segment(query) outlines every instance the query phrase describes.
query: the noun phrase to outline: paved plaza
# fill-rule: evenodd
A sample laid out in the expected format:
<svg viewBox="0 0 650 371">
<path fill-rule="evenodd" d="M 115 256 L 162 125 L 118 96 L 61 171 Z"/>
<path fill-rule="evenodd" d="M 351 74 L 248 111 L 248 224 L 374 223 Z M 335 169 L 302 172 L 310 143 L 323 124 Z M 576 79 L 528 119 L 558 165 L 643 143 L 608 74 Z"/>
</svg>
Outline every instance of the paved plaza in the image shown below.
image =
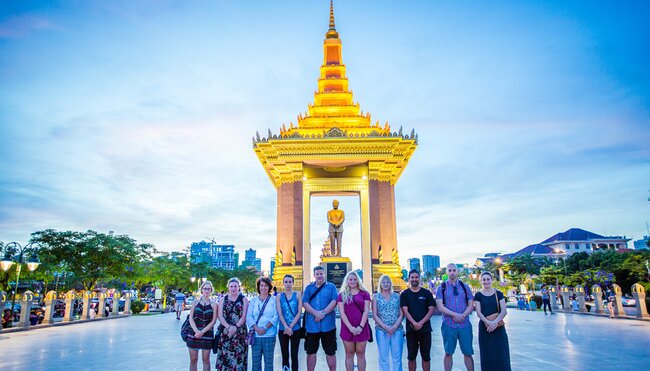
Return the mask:
<svg viewBox="0 0 650 371">
<path fill-rule="evenodd" d="M 52 327 L 21 332 L 0 333 L 0 370 L 188 370 L 188 353 L 179 335 L 180 321 L 175 320 L 174 313 L 162 315 L 139 316 L 64 326 Z M 650 322 L 588 316 L 574 314 L 546 316 L 540 312 L 524 312 L 511 309 L 506 319 L 509 336 L 513 370 L 637 370 L 648 369 L 648 357 L 650 353 Z M 441 318 L 436 316 L 433 320 L 432 370 L 442 370 L 442 344 L 439 330 Z M 368 370 L 378 370 L 376 344 L 368 345 Z M 472 320 L 475 331 L 474 341 L 476 369 L 480 370 L 476 321 L 474 316 Z M 337 369 L 344 369 L 343 347 L 340 341 L 337 356 Z M 461 355 L 454 355 L 454 370 L 463 369 Z M 275 369 L 280 370 L 281 359 L 278 345 L 276 345 Z M 317 370 L 325 370 L 324 355 L 321 350 Z M 305 369 L 305 352 L 301 356 L 301 369 Z M 406 352 L 404 352 L 404 366 L 406 370 Z M 213 354 L 211 360 L 214 366 L 215 359 Z"/>
</svg>

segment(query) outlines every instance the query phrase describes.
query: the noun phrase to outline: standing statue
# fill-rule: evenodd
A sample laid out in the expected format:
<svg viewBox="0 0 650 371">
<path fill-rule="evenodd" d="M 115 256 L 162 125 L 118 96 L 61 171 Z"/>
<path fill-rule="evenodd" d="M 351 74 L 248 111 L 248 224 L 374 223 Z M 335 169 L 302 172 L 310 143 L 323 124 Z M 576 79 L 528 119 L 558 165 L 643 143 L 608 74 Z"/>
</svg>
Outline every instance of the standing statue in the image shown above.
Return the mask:
<svg viewBox="0 0 650 371">
<path fill-rule="evenodd" d="M 343 223 L 345 219 L 345 215 L 343 210 L 338 209 L 339 204 L 338 200 L 333 200 L 332 204 L 333 208 L 332 210 L 328 211 L 327 216 L 329 227 L 328 231 L 329 235 L 330 245 L 332 256 L 340 257 L 341 251 L 343 228 Z"/>
</svg>

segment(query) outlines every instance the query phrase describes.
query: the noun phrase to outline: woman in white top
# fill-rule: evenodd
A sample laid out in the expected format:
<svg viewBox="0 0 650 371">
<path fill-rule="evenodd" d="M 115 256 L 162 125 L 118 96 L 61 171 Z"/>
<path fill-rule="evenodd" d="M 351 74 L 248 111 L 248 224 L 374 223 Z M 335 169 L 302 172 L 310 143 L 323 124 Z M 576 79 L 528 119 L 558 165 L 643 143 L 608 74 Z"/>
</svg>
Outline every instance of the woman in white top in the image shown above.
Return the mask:
<svg viewBox="0 0 650 371">
<path fill-rule="evenodd" d="M 272 286 L 272 281 L 267 277 L 259 277 L 256 283 L 258 296 L 250 300 L 246 320 L 249 329 L 254 332 L 254 343 L 252 346 L 252 370 L 262 370 L 262 354 L 264 357 L 264 370 L 269 371 L 273 370 L 273 358 L 276 339 L 278 320 L 278 316 L 276 308 L 276 300 L 270 294 Z"/>
</svg>

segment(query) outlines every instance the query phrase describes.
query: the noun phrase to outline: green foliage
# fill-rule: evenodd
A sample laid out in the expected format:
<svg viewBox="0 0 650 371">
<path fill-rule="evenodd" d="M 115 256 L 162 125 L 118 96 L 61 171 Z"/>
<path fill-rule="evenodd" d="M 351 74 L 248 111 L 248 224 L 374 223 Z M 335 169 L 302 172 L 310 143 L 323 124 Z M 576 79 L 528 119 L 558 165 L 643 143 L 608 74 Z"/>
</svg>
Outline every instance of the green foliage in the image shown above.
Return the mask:
<svg viewBox="0 0 650 371">
<path fill-rule="evenodd" d="M 134 314 L 138 314 L 144 310 L 145 305 L 142 301 L 138 300 L 136 300 L 131 303 L 131 310 Z"/>
<path fill-rule="evenodd" d="M 59 232 L 52 229 L 33 233 L 31 242 L 38 242 L 42 247 L 39 253 L 41 261 L 44 265 L 43 274 L 52 274 L 55 269 L 62 269 L 66 271 L 73 272 L 78 284 L 88 290 L 94 288 L 99 281 L 107 282 L 113 278 L 122 277 L 130 268 L 137 264 L 144 258 L 149 256 L 154 250 L 153 246 L 148 244 L 137 244 L 135 240 L 125 235 L 104 234 L 90 230 L 86 232 L 79 232 L 71 231 Z"/>
</svg>

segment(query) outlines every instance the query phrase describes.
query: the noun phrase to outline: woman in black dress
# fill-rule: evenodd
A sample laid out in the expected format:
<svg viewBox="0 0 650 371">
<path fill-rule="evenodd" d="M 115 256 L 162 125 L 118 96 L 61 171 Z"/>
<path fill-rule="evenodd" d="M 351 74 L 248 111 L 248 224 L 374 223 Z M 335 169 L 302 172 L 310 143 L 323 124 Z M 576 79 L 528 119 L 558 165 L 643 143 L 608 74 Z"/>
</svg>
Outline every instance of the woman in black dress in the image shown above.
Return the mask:
<svg viewBox="0 0 650 371">
<path fill-rule="evenodd" d="M 500 291 L 496 290 L 492 287 L 493 278 L 490 272 L 482 272 L 481 277 L 483 289 L 474 295 L 476 312 L 480 319 L 479 330 L 479 342 L 481 370 L 486 371 L 494 370 L 497 371 L 511 371 L 508 337 L 503 320 L 507 314 L 505 297 Z"/>
<path fill-rule="evenodd" d="M 186 343 L 190 354 L 190 371 L 196 371 L 199 352 L 200 349 L 204 371 L 210 371 L 210 354 L 212 347 L 214 335 L 213 330 L 214 325 L 217 319 L 217 305 L 211 301 L 210 295 L 213 293 L 213 287 L 211 281 L 205 281 L 200 288 L 201 294 L 200 298 L 194 302 L 191 308 L 189 316 L 189 320 L 193 333 L 188 335 Z"/>
</svg>

